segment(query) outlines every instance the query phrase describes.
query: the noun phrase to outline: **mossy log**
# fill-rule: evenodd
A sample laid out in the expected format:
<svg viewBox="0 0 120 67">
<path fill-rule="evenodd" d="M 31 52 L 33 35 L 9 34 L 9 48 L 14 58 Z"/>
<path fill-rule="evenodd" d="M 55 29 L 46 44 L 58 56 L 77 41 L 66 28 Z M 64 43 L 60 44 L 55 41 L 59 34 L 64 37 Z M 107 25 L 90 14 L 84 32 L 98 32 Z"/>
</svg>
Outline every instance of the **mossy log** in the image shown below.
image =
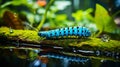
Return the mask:
<svg viewBox="0 0 120 67">
<path fill-rule="evenodd" d="M 39 36 L 38 37 L 38 32 L 31 30 L 16 30 L 12 29 L 12 30 L 9 28 L 5 27 L 1 27 L 0 30 L 0 38 L 1 42 L 0 40 L 1 44 L 3 40 L 3 42 L 4 42 L 11 40 L 9 41 L 13 41 L 18 42 L 16 41 L 24 42 L 29 44 L 29 43 L 33 45 L 37 44 L 38 45 L 43 45 L 56 46 L 60 46 L 68 48 L 71 47 L 76 47 L 78 50 L 78 48 L 82 50 L 83 50 L 98 51 L 96 50 L 103 51 L 118 52 L 120 53 L 120 41 L 115 40 L 111 40 L 107 42 L 103 42 L 100 38 L 95 38 L 89 37 L 89 38 L 73 39 L 54 39 L 48 40 Z"/>
<path fill-rule="evenodd" d="M 108 42 L 104 42 L 99 38 L 91 38 L 93 37 L 89 38 L 74 39 L 61 39 L 47 40 L 46 39 L 39 36 L 38 37 L 38 32 L 30 30 L 12 30 L 12 31 L 11 33 L 11 29 L 6 27 L 1 27 L 0 30 L 0 36 L 1 38 L 5 38 L 9 40 L 11 39 L 12 40 L 19 40 L 25 42 L 35 43 L 44 45 L 48 44 L 51 45 L 66 46 L 71 46 L 78 47 L 83 49 L 96 50 L 101 50 L 116 51 L 120 51 L 120 41 L 115 40 L 111 40 Z"/>
</svg>

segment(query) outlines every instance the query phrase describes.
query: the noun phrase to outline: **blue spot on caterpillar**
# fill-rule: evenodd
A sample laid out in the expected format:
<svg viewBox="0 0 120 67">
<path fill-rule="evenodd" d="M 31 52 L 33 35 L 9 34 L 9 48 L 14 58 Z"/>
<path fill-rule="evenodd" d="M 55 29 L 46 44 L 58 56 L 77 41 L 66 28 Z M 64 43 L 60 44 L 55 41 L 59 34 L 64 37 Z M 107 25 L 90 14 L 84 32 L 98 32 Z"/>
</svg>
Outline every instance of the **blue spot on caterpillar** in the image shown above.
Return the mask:
<svg viewBox="0 0 120 67">
<path fill-rule="evenodd" d="M 80 27 L 69 27 L 57 29 L 48 31 L 43 31 L 38 33 L 39 36 L 49 38 L 57 38 L 67 36 L 72 36 L 85 37 L 89 37 L 91 34 L 91 32 L 89 31 L 90 30 L 84 27 L 78 26 Z"/>
</svg>

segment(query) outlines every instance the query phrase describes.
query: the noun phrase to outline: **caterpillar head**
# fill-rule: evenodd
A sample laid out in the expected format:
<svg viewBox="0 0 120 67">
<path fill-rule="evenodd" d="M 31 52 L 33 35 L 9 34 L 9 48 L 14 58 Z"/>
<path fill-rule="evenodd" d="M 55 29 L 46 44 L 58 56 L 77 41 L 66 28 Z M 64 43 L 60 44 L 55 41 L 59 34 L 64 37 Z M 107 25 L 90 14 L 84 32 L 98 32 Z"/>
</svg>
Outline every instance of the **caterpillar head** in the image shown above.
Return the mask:
<svg viewBox="0 0 120 67">
<path fill-rule="evenodd" d="M 39 32 L 38 35 L 42 37 L 46 37 L 47 36 L 47 32 L 45 31 L 41 32 Z"/>
</svg>

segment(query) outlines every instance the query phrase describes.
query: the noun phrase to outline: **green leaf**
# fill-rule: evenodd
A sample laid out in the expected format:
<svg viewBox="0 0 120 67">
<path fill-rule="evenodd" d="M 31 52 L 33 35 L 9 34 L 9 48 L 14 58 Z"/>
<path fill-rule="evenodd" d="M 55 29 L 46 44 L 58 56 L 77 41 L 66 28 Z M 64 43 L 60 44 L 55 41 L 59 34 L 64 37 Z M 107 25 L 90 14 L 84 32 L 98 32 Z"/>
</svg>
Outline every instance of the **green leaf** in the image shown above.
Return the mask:
<svg viewBox="0 0 120 67">
<path fill-rule="evenodd" d="M 100 32 L 104 32 L 102 31 L 106 32 L 110 32 L 110 33 L 114 31 L 116 26 L 113 19 L 108 13 L 108 12 L 104 7 L 99 4 L 96 4 L 95 18 L 96 25 Z"/>
<path fill-rule="evenodd" d="M 76 11 L 78 12 L 72 13 L 72 17 L 77 21 L 87 20 L 92 21 L 93 21 L 93 18 L 91 14 L 90 13 L 94 11 L 92 10 L 94 9 L 90 8 L 86 10 L 85 11 L 81 10 Z"/>
<path fill-rule="evenodd" d="M 11 5 L 17 6 L 23 4 L 25 5 L 28 4 L 26 0 L 17 0 L 19 1 L 14 0 L 13 1 L 9 1 L 3 4 L 2 4 L 0 8 L 3 8 L 8 6 Z"/>
<path fill-rule="evenodd" d="M 78 12 L 72 13 L 72 17 L 77 21 L 78 21 L 82 20 L 83 16 L 83 11 L 81 10 L 76 11 Z"/>
<path fill-rule="evenodd" d="M 7 2 L 1 5 L 0 8 L 3 8 L 7 6 L 12 4 L 12 1 L 8 1 L 10 2 Z"/>
<path fill-rule="evenodd" d="M 31 25 L 33 25 L 34 21 L 34 16 L 35 18 L 34 14 L 30 13 L 28 13 L 27 16 L 26 16 Z"/>
<path fill-rule="evenodd" d="M 56 21 L 65 21 L 67 18 L 66 14 L 60 14 L 56 15 Z"/>
</svg>

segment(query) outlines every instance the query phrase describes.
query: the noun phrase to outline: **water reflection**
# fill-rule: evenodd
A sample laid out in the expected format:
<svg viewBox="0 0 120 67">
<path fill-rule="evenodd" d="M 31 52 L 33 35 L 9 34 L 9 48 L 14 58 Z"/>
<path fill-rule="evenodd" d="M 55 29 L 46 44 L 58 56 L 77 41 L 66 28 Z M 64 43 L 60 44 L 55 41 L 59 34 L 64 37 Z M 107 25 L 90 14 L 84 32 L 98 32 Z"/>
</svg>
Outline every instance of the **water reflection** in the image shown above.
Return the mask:
<svg viewBox="0 0 120 67">
<path fill-rule="evenodd" d="M 75 56 L 70 56 L 62 54 L 48 53 L 43 55 L 46 55 L 41 58 L 38 58 L 32 61 L 28 60 L 26 60 L 30 58 L 23 59 L 22 57 L 22 59 L 16 56 L 13 51 L 15 50 L 11 49 L 5 49 L 7 50 L 0 49 L 0 63 L 2 66 L 3 67 L 120 67 L 120 61 L 115 61 L 102 59 L 98 58 L 100 59 L 96 59 L 88 58 L 87 56 L 87 58 Z M 103 52 L 98 50 L 98 52 L 97 52 L 99 56 L 108 55 L 106 56 L 111 56 L 120 57 L 120 53 L 115 52 L 109 53 L 109 51 Z M 37 53 L 38 53 L 38 51 L 34 51 Z M 21 53 L 20 55 L 22 55 Z"/>
<path fill-rule="evenodd" d="M 63 67 L 68 67 L 69 60 L 67 60 L 67 58 L 63 60 Z"/>
<path fill-rule="evenodd" d="M 37 59 L 35 60 L 31 63 L 29 67 L 46 67 L 46 63 L 42 63 L 41 60 Z"/>
<path fill-rule="evenodd" d="M 39 55 L 42 56 L 47 56 L 49 58 L 61 59 L 64 60 L 63 62 L 69 61 L 67 62 L 71 61 L 80 63 L 78 62 L 80 62 L 84 64 L 85 63 L 89 60 L 88 58 L 75 56 L 68 56 L 64 54 L 62 54 L 51 52 L 46 52 L 48 53 L 42 52 L 44 53 L 40 52 Z"/>
<path fill-rule="evenodd" d="M 90 64 L 89 63 L 85 64 L 87 63 L 84 64 L 80 62 L 68 61 L 70 60 L 65 59 L 61 59 L 49 58 L 49 63 L 48 61 L 47 67 L 80 67 L 84 66 L 89 67 Z"/>
</svg>

